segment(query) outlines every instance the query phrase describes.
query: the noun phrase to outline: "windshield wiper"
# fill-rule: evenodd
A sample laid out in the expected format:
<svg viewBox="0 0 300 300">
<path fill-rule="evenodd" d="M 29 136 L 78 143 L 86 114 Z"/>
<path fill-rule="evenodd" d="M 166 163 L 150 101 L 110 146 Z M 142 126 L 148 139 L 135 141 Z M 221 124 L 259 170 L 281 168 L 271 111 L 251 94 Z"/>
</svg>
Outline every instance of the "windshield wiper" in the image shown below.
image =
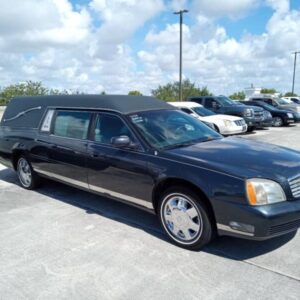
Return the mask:
<svg viewBox="0 0 300 300">
<path fill-rule="evenodd" d="M 206 139 L 200 139 L 192 140 L 187 142 L 179 143 L 171 145 L 170 145 L 163 147 L 163 150 L 168 150 L 177 148 L 186 147 L 199 143 L 211 141 L 217 138 L 212 137 L 209 137 Z"/>
</svg>

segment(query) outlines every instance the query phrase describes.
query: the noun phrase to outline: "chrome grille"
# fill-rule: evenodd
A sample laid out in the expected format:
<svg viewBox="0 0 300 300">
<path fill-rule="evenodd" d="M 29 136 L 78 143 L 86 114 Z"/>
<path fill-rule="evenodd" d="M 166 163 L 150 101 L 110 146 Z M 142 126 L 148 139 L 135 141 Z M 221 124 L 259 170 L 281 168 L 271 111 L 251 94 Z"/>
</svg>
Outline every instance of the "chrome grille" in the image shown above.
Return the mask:
<svg viewBox="0 0 300 300">
<path fill-rule="evenodd" d="M 235 120 L 234 122 L 237 126 L 241 126 L 245 125 L 245 121 L 242 119 L 240 120 Z"/>
<path fill-rule="evenodd" d="M 265 116 L 264 115 L 263 111 L 260 112 L 256 111 L 255 114 L 254 113 L 256 119 L 261 119 Z"/>
<path fill-rule="evenodd" d="M 296 198 L 300 197 L 300 176 L 297 177 L 289 180 L 289 183 L 293 196 Z"/>
</svg>

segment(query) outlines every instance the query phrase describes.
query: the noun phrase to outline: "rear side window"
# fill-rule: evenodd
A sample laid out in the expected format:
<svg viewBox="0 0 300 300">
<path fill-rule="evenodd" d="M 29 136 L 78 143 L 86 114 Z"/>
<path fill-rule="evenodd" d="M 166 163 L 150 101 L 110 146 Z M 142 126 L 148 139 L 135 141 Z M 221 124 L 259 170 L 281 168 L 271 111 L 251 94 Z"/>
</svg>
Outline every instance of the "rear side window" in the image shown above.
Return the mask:
<svg viewBox="0 0 300 300">
<path fill-rule="evenodd" d="M 64 137 L 79 139 L 87 139 L 88 134 L 88 130 L 91 117 L 91 113 L 87 112 L 62 111 L 58 111 L 54 122 L 53 133 L 54 135 Z"/>
</svg>

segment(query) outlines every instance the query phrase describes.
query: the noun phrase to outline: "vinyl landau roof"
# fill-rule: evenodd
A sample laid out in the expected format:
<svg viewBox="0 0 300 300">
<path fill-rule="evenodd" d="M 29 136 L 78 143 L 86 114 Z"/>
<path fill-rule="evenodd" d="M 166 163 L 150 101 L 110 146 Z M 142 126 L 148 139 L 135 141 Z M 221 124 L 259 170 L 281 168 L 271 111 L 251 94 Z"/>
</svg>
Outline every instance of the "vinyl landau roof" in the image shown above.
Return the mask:
<svg viewBox="0 0 300 300">
<path fill-rule="evenodd" d="M 145 111 L 164 109 L 174 109 L 174 107 L 153 97 L 143 96 L 103 95 L 57 95 L 53 96 L 18 97 L 11 100 L 3 116 L 1 124 L 3 126 L 24 127 L 37 128 L 41 119 L 44 114 L 47 107 L 52 107 L 72 109 L 98 109 L 114 111 L 123 114 L 128 114 Z"/>
</svg>

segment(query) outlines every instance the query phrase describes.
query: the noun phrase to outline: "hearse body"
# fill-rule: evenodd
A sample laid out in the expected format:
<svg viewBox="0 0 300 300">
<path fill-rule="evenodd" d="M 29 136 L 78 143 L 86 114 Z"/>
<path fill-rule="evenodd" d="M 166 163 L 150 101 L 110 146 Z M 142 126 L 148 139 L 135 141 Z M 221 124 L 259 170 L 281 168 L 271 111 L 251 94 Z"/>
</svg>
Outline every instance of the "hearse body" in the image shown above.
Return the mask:
<svg viewBox="0 0 300 300">
<path fill-rule="evenodd" d="M 255 142 L 240 138 L 224 138 L 197 120 L 167 104 L 151 97 L 78 95 L 72 96 L 21 97 L 12 99 L 3 116 L 0 128 L 0 162 L 17 171 L 21 185 L 29 189 L 36 187 L 40 177 L 52 179 L 124 202 L 157 214 L 164 230 L 175 244 L 190 249 L 198 249 L 210 241 L 215 234 L 262 240 L 296 230 L 300 225 L 300 156 L 298 152 L 272 145 Z"/>
</svg>

